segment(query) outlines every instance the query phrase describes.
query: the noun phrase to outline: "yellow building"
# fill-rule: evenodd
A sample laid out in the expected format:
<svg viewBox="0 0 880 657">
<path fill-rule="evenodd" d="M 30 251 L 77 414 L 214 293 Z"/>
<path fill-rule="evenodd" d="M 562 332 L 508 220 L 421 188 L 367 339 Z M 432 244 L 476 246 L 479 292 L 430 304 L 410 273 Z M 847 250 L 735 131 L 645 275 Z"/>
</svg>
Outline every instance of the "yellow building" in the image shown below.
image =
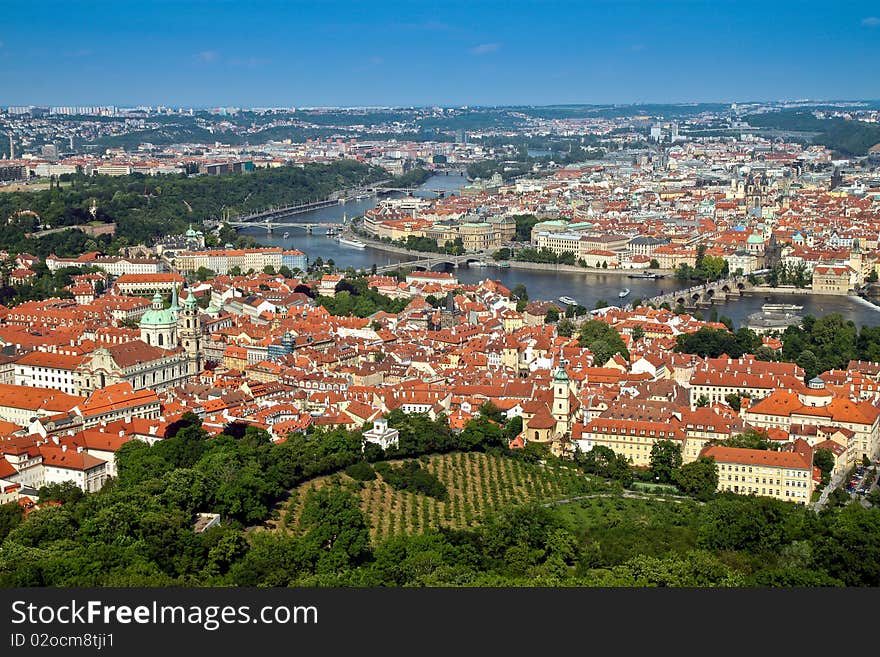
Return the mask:
<svg viewBox="0 0 880 657">
<path fill-rule="evenodd" d="M 847 266 L 831 266 L 821 265 L 815 267 L 813 271 L 812 290 L 817 293 L 828 294 L 846 295 L 851 287 L 851 276 L 852 270 Z"/>
<path fill-rule="evenodd" d="M 759 495 L 802 504 L 810 503 L 813 490 L 812 465 L 811 459 L 798 453 L 713 446 L 705 449 L 701 455 L 711 457 L 715 460 L 718 474 L 718 491 Z"/>
<path fill-rule="evenodd" d="M 227 369 L 232 370 L 244 371 L 248 365 L 247 352 L 245 348 L 235 345 L 228 345 L 223 353 L 223 364 Z"/>
<path fill-rule="evenodd" d="M 684 433 L 679 422 L 675 419 L 669 422 L 661 422 L 606 418 L 600 417 L 588 422 L 581 437 L 594 446 L 602 445 L 611 449 L 617 454 L 621 454 L 628 458 L 634 466 L 649 466 L 651 449 L 658 440 L 676 441 L 681 445 L 684 441 Z"/>
</svg>

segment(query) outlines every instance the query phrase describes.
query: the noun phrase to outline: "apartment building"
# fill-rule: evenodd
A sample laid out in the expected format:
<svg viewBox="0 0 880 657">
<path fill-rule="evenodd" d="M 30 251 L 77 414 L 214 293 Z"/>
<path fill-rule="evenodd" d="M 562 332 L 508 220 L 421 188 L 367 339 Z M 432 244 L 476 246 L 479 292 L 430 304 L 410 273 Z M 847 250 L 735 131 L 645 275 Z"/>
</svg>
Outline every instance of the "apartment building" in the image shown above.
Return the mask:
<svg viewBox="0 0 880 657">
<path fill-rule="evenodd" d="M 811 458 L 795 452 L 785 452 L 716 446 L 709 446 L 700 454 L 715 459 L 718 476 L 718 491 L 765 496 L 805 505 L 810 502 L 813 490 L 812 465 Z"/>
<path fill-rule="evenodd" d="M 665 422 L 607 418 L 600 417 L 588 422 L 582 433 L 582 439 L 595 446 L 601 445 L 612 449 L 615 453 L 624 455 L 636 466 L 650 466 L 650 450 L 656 442 L 662 440 L 676 441 L 683 446 L 685 439 L 685 433 L 680 422 L 675 418 Z"/>
</svg>

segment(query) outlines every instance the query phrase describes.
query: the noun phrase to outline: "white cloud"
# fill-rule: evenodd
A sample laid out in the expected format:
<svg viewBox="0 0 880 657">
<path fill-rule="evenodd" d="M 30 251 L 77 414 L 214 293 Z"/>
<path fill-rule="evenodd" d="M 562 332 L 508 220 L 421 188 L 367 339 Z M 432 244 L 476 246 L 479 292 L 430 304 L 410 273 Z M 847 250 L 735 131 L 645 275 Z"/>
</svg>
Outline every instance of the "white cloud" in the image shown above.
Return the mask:
<svg viewBox="0 0 880 657">
<path fill-rule="evenodd" d="M 880 17 L 872 16 L 864 18 L 861 22 L 861 25 L 867 27 L 875 27 L 880 26 Z"/>
<path fill-rule="evenodd" d="M 208 63 L 216 61 L 219 57 L 219 52 L 211 50 L 203 51 L 196 54 L 195 57 L 196 60 L 201 62 Z"/>
<path fill-rule="evenodd" d="M 487 43 L 485 44 L 481 44 L 475 47 L 470 49 L 471 54 L 478 55 L 483 55 L 491 53 L 498 51 L 501 47 L 501 43 Z"/>
</svg>

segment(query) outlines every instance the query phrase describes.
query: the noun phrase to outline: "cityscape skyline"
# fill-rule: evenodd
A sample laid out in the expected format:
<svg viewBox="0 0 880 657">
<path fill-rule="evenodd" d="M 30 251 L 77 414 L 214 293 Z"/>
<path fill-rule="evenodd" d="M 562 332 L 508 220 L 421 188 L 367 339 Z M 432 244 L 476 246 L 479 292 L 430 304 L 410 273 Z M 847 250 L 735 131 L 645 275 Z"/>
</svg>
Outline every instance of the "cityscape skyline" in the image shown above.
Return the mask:
<svg viewBox="0 0 880 657">
<path fill-rule="evenodd" d="M 639 3 L 571 2 L 543 3 L 445 3 L 441 13 L 429 7 L 387 3 L 373 7 L 358 2 L 262 4 L 259 12 L 231 3 L 169 2 L 152 5 L 149 15 L 130 6 L 99 2 L 87 13 L 80 6 L 50 2 L 35 8 L 9 6 L 0 36 L 0 82 L 8 95 L 5 104 L 151 104 L 194 107 L 225 105 L 333 107 L 463 105 L 627 104 L 697 102 L 746 102 L 750 98 L 879 98 L 877 82 L 861 72 L 880 65 L 880 12 L 868 2 L 850 2 L 844 10 L 814 2 L 795 3 L 710 3 L 674 2 L 646 7 Z"/>
</svg>

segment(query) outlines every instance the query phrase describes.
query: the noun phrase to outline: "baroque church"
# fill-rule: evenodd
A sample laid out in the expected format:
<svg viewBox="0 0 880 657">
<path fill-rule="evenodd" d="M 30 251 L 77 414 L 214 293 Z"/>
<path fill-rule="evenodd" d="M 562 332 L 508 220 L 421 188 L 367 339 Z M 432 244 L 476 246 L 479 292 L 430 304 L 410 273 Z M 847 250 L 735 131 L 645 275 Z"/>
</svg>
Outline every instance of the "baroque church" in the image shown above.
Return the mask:
<svg viewBox="0 0 880 657">
<path fill-rule="evenodd" d="M 140 322 L 140 339 L 124 343 L 104 345 L 94 350 L 78 369 L 81 394 L 88 394 L 105 386 L 128 381 L 136 391 L 147 388 L 159 391 L 185 384 L 200 372 L 203 364 L 201 320 L 195 298 L 191 293 L 181 306 L 176 288 L 172 291 L 171 306 L 166 309 L 161 295 L 157 292 L 152 299 L 153 307 L 142 315 Z"/>
<path fill-rule="evenodd" d="M 567 361 L 561 360 L 552 378 L 552 389 L 523 405 L 523 430 L 519 437 L 522 445 L 532 442 L 550 444 L 552 453 L 561 456 L 571 450 L 571 431 L 579 412 L 580 404 L 574 391 L 565 367 Z"/>
</svg>

